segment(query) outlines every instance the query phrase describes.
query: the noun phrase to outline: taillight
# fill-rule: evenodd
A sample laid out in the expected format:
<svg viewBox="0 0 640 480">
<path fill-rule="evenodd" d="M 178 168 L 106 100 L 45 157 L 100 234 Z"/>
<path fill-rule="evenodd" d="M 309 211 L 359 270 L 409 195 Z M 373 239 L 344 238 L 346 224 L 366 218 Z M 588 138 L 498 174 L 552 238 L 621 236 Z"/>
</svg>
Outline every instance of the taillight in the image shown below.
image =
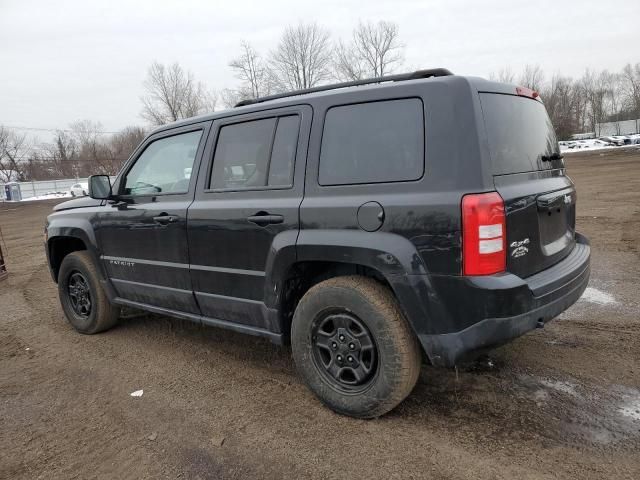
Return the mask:
<svg viewBox="0 0 640 480">
<path fill-rule="evenodd" d="M 525 87 L 516 87 L 516 94 L 520 96 L 523 96 L 535 99 L 539 97 L 539 93 L 536 91 L 532 89 Z"/>
<path fill-rule="evenodd" d="M 465 195 L 462 200 L 462 223 L 463 275 L 488 275 L 506 271 L 506 224 L 503 198 L 496 192 Z"/>
</svg>

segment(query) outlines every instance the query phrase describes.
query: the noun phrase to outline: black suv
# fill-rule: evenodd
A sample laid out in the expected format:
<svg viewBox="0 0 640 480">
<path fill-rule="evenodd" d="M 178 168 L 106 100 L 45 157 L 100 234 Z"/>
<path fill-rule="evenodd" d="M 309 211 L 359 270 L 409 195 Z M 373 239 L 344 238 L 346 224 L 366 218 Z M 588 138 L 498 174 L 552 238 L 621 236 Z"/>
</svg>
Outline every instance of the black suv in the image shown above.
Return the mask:
<svg viewBox="0 0 640 480">
<path fill-rule="evenodd" d="M 576 190 L 565 170 L 554 131 L 537 91 L 453 74 L 443 68 L 324 87 L 242 102 L 236 108 L 163 126 L 146 137 L 111 185 L 107 176 L 90 177 L 90 198 L 61 203 L 47 219 L 46 252 L 66 316 L 78 331 L 91 335 L 115 325 L 122 305 L 291 343 L 294 360 L 307 386 L 327 405 L 339 413 L 365 418 L 380 416 L 398 405 L 414 388 L 423 358 L 436 366 L 450 366 L 541 326 L 575 303 L 587 285 L 590 269 L 590 246 L 575 230 Z"/>
</svg>

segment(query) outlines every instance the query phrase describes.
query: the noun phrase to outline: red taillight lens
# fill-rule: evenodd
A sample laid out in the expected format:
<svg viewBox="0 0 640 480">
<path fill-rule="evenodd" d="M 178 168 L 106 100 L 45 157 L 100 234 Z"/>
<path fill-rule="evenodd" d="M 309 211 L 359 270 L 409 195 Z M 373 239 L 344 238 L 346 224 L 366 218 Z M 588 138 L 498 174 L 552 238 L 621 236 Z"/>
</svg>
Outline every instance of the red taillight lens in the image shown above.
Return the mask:
<svg viewBox="0 0 640 480">
<path fill-rule="evenodd" d="M 463 275 L 488 275 L 506 271 L 506 224 L 503 200 L 497 192 L 465 195 L 462 200 L 462 223 Z"/>
<path fill-rule="evenodd" d="M 536 91 L 532 89 L 525 87 L 516 87 L 516 94 L 520 96 L 523 96 L 535 99 L 539 97 L 539 93 Z"/>
</svg>

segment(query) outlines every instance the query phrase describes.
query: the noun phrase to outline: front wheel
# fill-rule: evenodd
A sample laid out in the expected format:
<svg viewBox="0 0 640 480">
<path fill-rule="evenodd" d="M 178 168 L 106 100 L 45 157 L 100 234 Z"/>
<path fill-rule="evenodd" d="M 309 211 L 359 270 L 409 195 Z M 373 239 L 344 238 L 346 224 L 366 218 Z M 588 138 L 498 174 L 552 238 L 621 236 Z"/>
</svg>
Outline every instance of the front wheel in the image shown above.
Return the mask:
<svg viewBox="0 0 640 480">
<path fill-rule="evenodd" d="M 85 334 L 94 334 L 107 330 L 116 324 L 121 308 L 110 303 L 99 281 L 99 275 L 89 253 L 85 251 L 77 251 L 66 256 L 61 265 L 58 276 L 58 288 L 61 305 L 70 324 L 79 332 Z"/>
<path fill-rule="evenodd" d="M 358 276 L 345 276 L 330 279 L 315 285 L 303 296 L 296 309 L 292 323 L 291 338 L 294 361 L 306 384 L 325 405 L 339 413 L 360 418 L 372 418 L 381 416 L 394 408 L 409 395 L 417 382 L 421 363 L 421 352 L 416 338 L 389 289 L 370 278 Z"/>
</svg>

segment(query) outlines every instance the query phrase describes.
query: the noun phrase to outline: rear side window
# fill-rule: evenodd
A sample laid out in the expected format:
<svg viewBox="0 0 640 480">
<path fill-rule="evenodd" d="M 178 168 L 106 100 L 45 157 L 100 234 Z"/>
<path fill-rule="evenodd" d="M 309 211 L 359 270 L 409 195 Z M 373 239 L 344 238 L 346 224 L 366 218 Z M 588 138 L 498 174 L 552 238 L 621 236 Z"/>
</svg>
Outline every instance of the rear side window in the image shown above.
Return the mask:
<svg viewBox="0 0 640 480">
<path fill-rule="evenodd" d="M 263 119 L 223 126 L 220 131 L 214 157 L 212 174 L 209 189 L 251 189 L 269 187 L 284 187 L 292 185 L 293 174 L 299 127 L 299 115 Z"/>
<path fill-rule="evenodd" d="M 276 131 L 273 144 L 269 169 L 268 186 L 288 186 L 292 184 L 295 158 L 298 140 L 299 126 L 299 118 L 296 114 L 295 116 L 280 117 L 277 122 Z"/>
<path fill-rule="evenodd" d="M 490 93 L 481 93 L 480 97 L 492 162 L 493 174 L 497 175 L 527 172 L 544 169 L 559 168 L 563 166 L 562 160 L 543 161 L 542 156 L 550 157 L 554 154 L 559 154 L 559 147 L 553 127 L 543 104 L 539 101 L 520 96 Z"/>
<path fill-rule="evenodd" d="M 417 180 L 422 177 L 424 170 L 424 121 L 422 100 L 415 98 L 365 103 L 333 107 L 326 114 L 322 140 L 319 171 L 319 184 L 324 185 L 335 185 L 392 182 Z"/>
</svg>

